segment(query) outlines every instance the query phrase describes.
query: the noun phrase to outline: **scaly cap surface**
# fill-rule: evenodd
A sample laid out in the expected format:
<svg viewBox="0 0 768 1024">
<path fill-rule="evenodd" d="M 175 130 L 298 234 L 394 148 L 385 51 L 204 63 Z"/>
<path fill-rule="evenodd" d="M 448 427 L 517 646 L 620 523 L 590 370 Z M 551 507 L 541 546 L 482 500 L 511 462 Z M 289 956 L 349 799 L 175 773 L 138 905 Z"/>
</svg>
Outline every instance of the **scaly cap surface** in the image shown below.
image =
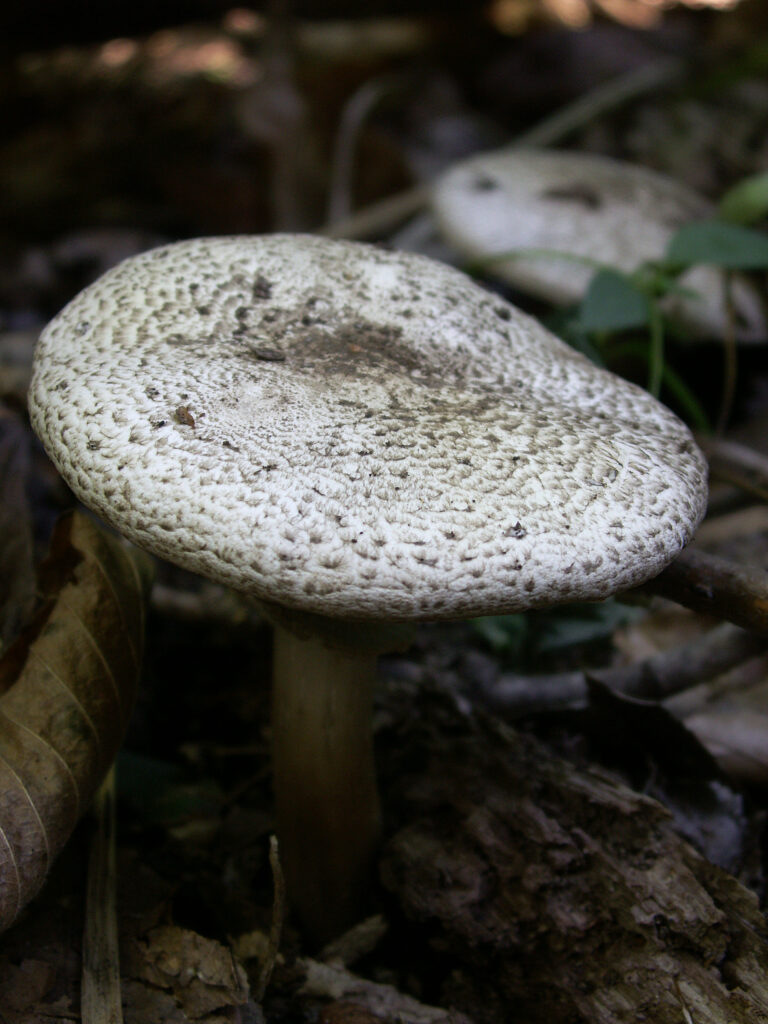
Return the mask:
<svg viewBox="0 0 768 1024">
<path fill-rule="evenodd" d="M 307 236 L 207 238 L 173 244 L 126 260 L 82 292 L 44 329 L 36 354 L 29 402 L 33 426 L 77 497 L 134 542 L 171 561 L 260 598 L 323 615 L 406 620 L 491 614 L 579 599 L 599 599 L 653 576 L 688 542 L 705 508 L 705 465 L 685 426 L 646 392 L 592 365 L 531 319 L 449 267 L 422 257 Z"/>
</svg>

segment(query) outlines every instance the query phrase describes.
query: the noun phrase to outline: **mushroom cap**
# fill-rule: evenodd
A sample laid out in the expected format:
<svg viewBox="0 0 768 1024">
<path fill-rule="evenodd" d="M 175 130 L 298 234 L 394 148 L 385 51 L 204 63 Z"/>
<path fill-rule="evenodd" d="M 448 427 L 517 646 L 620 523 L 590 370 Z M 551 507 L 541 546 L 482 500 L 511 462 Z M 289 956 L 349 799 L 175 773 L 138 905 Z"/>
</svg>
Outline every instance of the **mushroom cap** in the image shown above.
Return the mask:
<svg viewBox="0 0 768 1024">
<path fill-rule="evenodd" d="M 563 252 L 629 273 L 646 261 L 662 259 L 672 235 L 685 223 L 713 216 L 713 207 L 703 196 L 671 178 L 637 165 L 587 153 L 568 151 L 509 149 L 477 155 L 452 167 L 434 184 L 431 203 L 442 234 L 458 251 L 472 259 L 484 259 L 516 249 L 531 248 Z M 557 304 L 576 303 L 584 296 L 595 267 L 545 254 L 537 257 L 494 261 L 489 270 L 501 279 L 533 295 Z M 666 311 L 680 320 L 692 335 L 711 337 L 725 334 L 729 321 L 723 272 L 712 266 L 696 266 L 681 276 L 680 285 L 692 294 L 669 294 L 664 301 Z M 744 341 L 766 340 L 767 327 L 760 297 L 744 278 L 736 277 L 733 289 L 737 336 Z"/>
<path fill-rule="evenodd" d="M 308 236 L 208 238 L 172 244 L 126 260 L 79 294 L 44 330 L 36 351 L 30 395 L 31 419 L 49 454 L 76 495 L 130 540 L 164 558 L 263 600 L 327 616 L 406 621 L 499 613 L 578 599 L 600 599 L 655 575 L 689 541 L 706 505 L 705 464 L 686 427 L 642 389 L 596 367 L 530 318 L 448 266 L 415 255 Z"/>
</svg>

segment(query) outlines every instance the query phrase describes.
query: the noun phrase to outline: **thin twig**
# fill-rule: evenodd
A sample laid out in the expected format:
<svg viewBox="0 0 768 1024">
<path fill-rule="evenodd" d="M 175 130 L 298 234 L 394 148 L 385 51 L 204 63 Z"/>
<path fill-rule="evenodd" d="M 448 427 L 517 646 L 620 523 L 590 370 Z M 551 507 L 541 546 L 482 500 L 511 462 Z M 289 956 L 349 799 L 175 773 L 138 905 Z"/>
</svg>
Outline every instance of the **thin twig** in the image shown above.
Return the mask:
<svg viewBox="0 0 768 1024">
<path fill-rule="evenodd" d="M 656 302 L 651 302 L 649 307 L 650 313 L 650 326 L 649 371 L 648 390 L 650 394 L 657 398 L 660 394 L 664 367 L 664 321 Z"/>
<path fill-rule="evenodd" d="M 762 652 L 768 647 L 768 641 L 725 622 L 687 644 L 655 654 L 631 665 L 589 670 L 589 677 L 624 695 L 651 700 L 663 700 L 688 688 L 716 677 Z M 588 701 L 587 672 L 577 671 L 529 676 L 504 673 L 481 696 L 491 711 L 509 716 L 528 714 L 547 709 L 585 706 Z"/>
<path fill-rule="evenodd" d="M 115 803 L 115 772 L 113 766 L 97 793 L 94 805 L 94 829 L 89 857 L 82 964 L 81 1016 L 82 1024 L 123 1024 L 120 978 L 116 900 Z"/>
<path fill-rule="evenodd" d="M 696 534 L 696 543 L 706 547 L 726 543 L 752 535 L 768 533 L 768 504 L 755 504 L 707 517 L 699 527 Z"/>
<path fill-rule="evenodd" d="M 331 166 L 328 207 L 328 224 L 340 222 L 350 217 L 352 206 L 354 159 L 359 138 L 365 122 L 379 102 L 402 84 L 402 75 L 389 74 L 365 82 L 351 97 L 343 109 L 336 135 Z"/>
<path fill-rule="evenodd" d="M 302 154 L 307 135 L 307 113 L 304 98 L 296 83 L 296 54 L 293 0 L 268 0 L 268 30 L 265 37 L 261 59 L 265 82 L 270 84 L 272 101 L 278 103 L 279 126 L 272 132 L 270 141 L 272 162 L 270 188 L 275 230 L 301 230 L 304 226 L 303 198 L 306 191 L 303 171 Z"/>
<path fill-rule="evenodd" d="M 684 75 L 686 65 L 680 58 L 665 58 L 613 79 L 567 105 L 512 141 L 508 148 L 553 146 L 596 119 L 647 93 L 670 84 Z M 340 221 L 329 223 L 319 229 L 319 233 L 329 237 L 359 239 L 386 234 L 428 205 L 431 194 L 430 184 L 421 184 L 368 206 Z"/>
<path fill-rule="evenodd" d="M 372 981 L 351 973 L 338 964 L 329 964 L 306 958 L 297 962 L 306 974 L 299 994 L 311 998 L 353 1002 L 383 1020 L 397 1021 L 401 1024 L 472 1024 L 471 1020 L 462 1013 L 425 1004 L 387 984 Z"/>
<path fill-rule="evenodd" d="M 688 548 L 654 579 L 638 588 L 639 592 L 651 593 L 665 597 L 697 612 L 723 619 L 764 636 L 768 635 L 768 572 L 741 565 L 695 548 Z"/>
<path fill-rule="evenodd" d="M 332 238 L 363 239 L 386 234 L 423 209 L 429 201 L 432 190 L 428 184 L 421 184 L 369 205 L 341 221 L 325 225 L 318 230 L 319 234 Z"/>
<path fill-rule="evenodd" d="M 725 297 L 726 317 L 726 330 L 723 339 L 723 354 L 724 358 L 723 375 L 720 404 L 715 429 L 715 437 L 722 437 L 731 415 L 736 391 L 738 364 L 736 336 L 736 312 L 733 294 L 733 277 L 731 272 L 725 272 L 723 284 Z"/>
<path fill-rule="evenodd" d="M 516 137 L 512 144 L 515 148 L 552 146 L 602 116 L 649 92 L 667 86 L 683 77 L 687 66 L 681 58 L 670 57 L 654 61 L 608 81 L 545 118 L 531 129 Z"/>
<path fill-rule="evenodd" d="M 697 436 L 697 441 L 709 461 L 711 473 L 722 480 L 733 484 L 747 492 L 759 496 L 763 501 L 768 501 L 768 456 L 745 445 L 713 437 Z"/>
<path fill-rule="evenodd" d="M 278 956 L 286 910 L 286 898 L 285 883 L 282 868 L 280 861 L 278 841 L 276 835 L 271 835 L 269 842 L 269 858 L 273 879 L 273 900 L 272 917 L 266 950 L 261 967 L 254 995 L 257 1002 L 261 1003 L 272 975 Z"/>
</svg>

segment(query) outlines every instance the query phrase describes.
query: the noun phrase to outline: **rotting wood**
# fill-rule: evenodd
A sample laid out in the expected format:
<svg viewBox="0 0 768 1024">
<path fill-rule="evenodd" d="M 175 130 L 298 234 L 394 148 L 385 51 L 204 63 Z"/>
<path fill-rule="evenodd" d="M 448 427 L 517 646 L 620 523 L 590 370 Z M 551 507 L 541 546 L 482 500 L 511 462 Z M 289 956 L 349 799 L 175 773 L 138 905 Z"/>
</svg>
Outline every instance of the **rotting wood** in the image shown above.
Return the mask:
<svg viewBox="0 0 768 1024">
<path fill-rule="evenodd" d="M 452 971 L 440 997 L 465 1011 L 485 1006 L 484 1024 L 504 1024 L 513 1005 L 516 1024 L 563 1021 L 573 1024 L 623 1024 L 644 1019 L 659 1024 L 680 1024 L 686 1010 L 695 1024 L 765 1024 L 768 1020 L 768 934 L 755 894 L 703 858 L 673 830 L 668 812 L 657 802 L 631 790 L 604 771 L 579 768 L 549 756 L 541 744 L 492 721 L 456 716 L 450 727 L 436 731 L 417 725 L 429 750 L 427 767 L 398 782 L 410 822 L 389 841 L 382 860 L 382 878 L 410 920 L 425 929 L 429 942 L 463 967 Z"/>
</svg>

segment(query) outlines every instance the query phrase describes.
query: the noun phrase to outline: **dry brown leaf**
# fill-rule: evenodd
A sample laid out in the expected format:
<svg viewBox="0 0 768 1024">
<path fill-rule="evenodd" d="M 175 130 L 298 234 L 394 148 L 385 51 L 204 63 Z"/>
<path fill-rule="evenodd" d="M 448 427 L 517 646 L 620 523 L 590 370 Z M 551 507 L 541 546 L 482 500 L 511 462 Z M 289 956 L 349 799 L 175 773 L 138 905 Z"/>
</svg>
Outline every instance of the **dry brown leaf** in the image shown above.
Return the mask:
<svg viewBox="0 0 768 1024">
<path fill-rule="evenodd" d="M 51 866 L 116 755 L 133 706 L 141 659 L 149 575 L 146 558 L 128 549 L 80 512 L 62 519 L 54 532 L 48 557 L 39 569 L 40 585 L 46 603 L 0 660 L 0 930 L 7 928 L 42 885 Z"/>
<path fill-rule="evenodd" d="M 213 1016 L 229 1007 L 244 1005 L 250 999 L 246 973 L 227 948 L 218 942 L 174 925 L 159 925 L 140 938 L 132 940 L 125 949 L 124 970 L 127 976 L 141 984 L 132 988 L 132 997 L 140 1004 L 148 993 L 162 993 L 162 1012 L 171 1021 L 176 1019 L 175 1012 L 182 1011 L 181 1020 L 212 1020 Z"/>
<path fill-rule="evenodd" d="M 721 767 L 729 776 L 742 782 L 762 786 L 768 785 L 768 714 L 744 707 L 723 708 L 716 705 L 710 709 L 693 715 L 684 722 L 715 758 Z"/>
</svg>

